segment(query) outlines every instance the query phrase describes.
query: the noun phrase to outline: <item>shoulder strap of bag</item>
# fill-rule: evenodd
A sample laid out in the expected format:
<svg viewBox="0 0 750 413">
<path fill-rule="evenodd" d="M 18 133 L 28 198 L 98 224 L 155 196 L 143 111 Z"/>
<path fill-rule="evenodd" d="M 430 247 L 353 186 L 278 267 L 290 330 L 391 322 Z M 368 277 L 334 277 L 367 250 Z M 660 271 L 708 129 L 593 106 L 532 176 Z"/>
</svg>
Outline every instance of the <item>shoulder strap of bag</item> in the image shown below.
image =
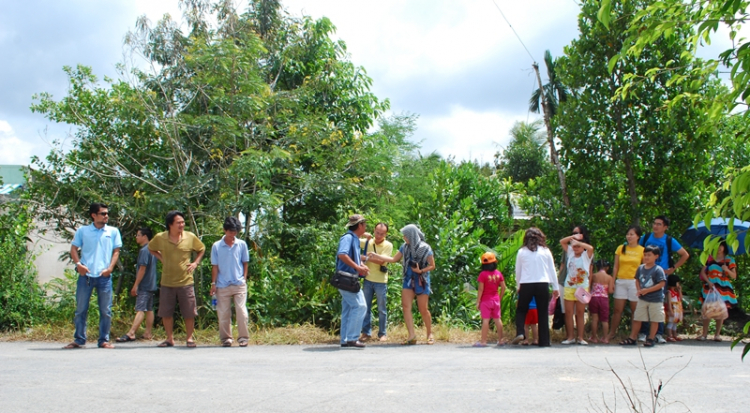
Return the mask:
<svg viewBox="0 0 750 413">
<path fill-rule="evenodd" d="M 650 231 L 649 233 L 647 233 L 645 237 L 644 236 L 642 243 L 641 241 L 641 246 L 645 247 L 652 234 Z"/>
<path fill-rule="evenodd" d="M 353 253 L 354 247 L 354 243 L 350 244 L 350 255 L 354 255 Z M 337 265 L 340 260 L 337 254 L 336 259 L 337 263 Z M 358 242 L 358 238 L 352 234 L 352 238 L 353 236 Z M 348 233 L 343 236 L 350 234 Z"/>
<path fill-rule="evenodd" d="M 666 251 L 667 249 L 668 261 L 668 265 L 670 268 L 674 267 L 674 263 L 672 255 L 672 246 L 673 238 L 669 235 L 667 235 L 667 239 L 666 240 L 667 244 Z"/>
</svg>

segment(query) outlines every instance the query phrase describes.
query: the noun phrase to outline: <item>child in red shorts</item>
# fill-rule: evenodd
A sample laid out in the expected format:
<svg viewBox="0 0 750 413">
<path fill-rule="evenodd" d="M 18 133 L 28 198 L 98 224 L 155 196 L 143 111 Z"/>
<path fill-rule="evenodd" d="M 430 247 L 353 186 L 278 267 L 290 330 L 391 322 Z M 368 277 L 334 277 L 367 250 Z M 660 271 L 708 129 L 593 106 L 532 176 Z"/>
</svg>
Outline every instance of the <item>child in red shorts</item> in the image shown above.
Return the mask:
<svg viewBox="0 0 750 413">
<path fill-rule="evenodd" d="M 482 270 L 479 275 L 476 307 L 480 311 L 482 319 L 481 341 L 474 344 L 474 347 L 486 347 L 490 319 L 493 319 L 497 330 L 498 338 L 497 346 L 504 344 L 503 335 L 503 325 L 500 318 L 501 312 L 501 297 L 504 295 L 506 288 L 503 275 L 497 269 L 497 261 L 495 256 L 491 251 L 483 254 L 481 258 Z M 500 293 L 498 295 L 498 289 L 500 289 Z"/>
<path fill-rule="evenodd" d="M 533 340 L 532 344 L 538 345 L 538 311 L 536 303 L 535 298 L 532 297 L 526 317 L 525 322 L 525 334 L 526 338 L 520 343 L 523 345 L 529 345 L 528 338 L 533 336 Z"/>
<path fill-rule="evenodd" d="M 595 264 L 597 268 L 597 272 L 591 276 L 591 286 L 592 296 L 588 306 L 591 317 L 592 336 L 588 340 L 593 343 L 599 342 L 598 333 L 598 325 L 601 320 L 603 335 L 600 343 L 608 344 L 609 342 L 607 335 L 609 328 L 609 294 L 614 293 L 614 278 L 607 273 L 611 265 L 606 260 L 600 259 Z"/>
</svg>

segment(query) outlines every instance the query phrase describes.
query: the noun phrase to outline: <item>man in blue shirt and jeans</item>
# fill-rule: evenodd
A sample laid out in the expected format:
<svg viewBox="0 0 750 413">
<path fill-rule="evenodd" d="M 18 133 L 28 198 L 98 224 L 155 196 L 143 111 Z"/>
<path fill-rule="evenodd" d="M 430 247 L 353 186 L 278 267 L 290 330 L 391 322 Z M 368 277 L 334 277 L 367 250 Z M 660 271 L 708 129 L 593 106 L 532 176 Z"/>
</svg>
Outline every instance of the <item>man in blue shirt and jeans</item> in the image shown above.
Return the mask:
<svg viewBox="0 0 750 413">
<path fill-rule="evenodd" d="M 359 239 L 366 231 L 366 220 L 362 215 L 356 214 L 349 217 L 349 221 L 347 225 L 348 232 L 341 237 L 337 251 L 336 270 L 366 276 L 369 272 L 369 268 L 361 263 L 362 259 Z M 342 297 L 341 340 L 341 347 L 365 348 L 364 344 L 358 340 L 367 307 L 362 289 L 356 293 L 338 289 Z"/>
<path fill-rule="evenodd" d="M 98 347 L 110 349 L 115 347 L 109 341 L 111 321 L 112 288 L 111 275 L 118 260 L 122 243 L 121 236 L 118 229 L 107 225 L 109 213 L 107 205 L 100 203 L 91 203 L 89 211 L 93 224 L 77 229 L 73 239 L 70 254 L 79 275 L 76 290 L 76 308 L 74 322 L 75 326 L 74 341 L 63 348 L 72 349 L 84 347 L 86 343 L 86 332 L 89 303 L 93 290 L 97 291 L 100 320 L 99 327 Z M 80 248 L 81 254 L 77 253 Z"/>
<path fill-rule="evenodd" d="M 211 295 L 217 295 L 217 302 L 216 309 L 219 322 L 220 338 L 223 347 L 231 347 L 233 337 L 231 327 L 231 302 L 234 301 L 238 335 L 238 343 L 241 348 L 248 345 L 249 338 L 248 323 L 248 312 L 246 307 L 249 254 L 247 243 L 235 237 L 242 229 L 242 225 L 236 217 L 226 217 L 223 227 L 226 236 L 213 244 L 211 252 L 212 276 Z"/>
</svg>

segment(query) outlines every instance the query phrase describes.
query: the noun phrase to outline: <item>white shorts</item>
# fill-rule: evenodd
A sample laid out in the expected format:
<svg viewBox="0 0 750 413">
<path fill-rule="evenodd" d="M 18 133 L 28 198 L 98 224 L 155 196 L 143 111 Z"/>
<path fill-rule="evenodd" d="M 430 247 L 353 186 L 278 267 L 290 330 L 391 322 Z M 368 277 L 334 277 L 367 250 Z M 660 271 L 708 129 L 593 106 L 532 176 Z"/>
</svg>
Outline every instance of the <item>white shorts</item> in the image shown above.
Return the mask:
<svg viewBox="0 0 750 413">
<path fill-rule="evenodd" d="M 638 302 L 639 300 L 636 288 L 635 279 L 617 279 L 615 282 L 615 287 L 613 297 L 616 299 L 626 299 L 631 302 Z"/>
</svg>

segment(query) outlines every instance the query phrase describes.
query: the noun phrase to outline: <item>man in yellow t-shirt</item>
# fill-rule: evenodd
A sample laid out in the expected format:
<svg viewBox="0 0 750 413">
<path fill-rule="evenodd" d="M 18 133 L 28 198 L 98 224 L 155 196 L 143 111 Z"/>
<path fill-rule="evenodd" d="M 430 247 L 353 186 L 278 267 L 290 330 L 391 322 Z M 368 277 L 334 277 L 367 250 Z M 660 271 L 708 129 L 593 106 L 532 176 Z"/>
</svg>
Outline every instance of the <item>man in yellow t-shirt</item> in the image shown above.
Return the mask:
<svg viewBox="0 0 750 413">
<path fill-rule="evenodd" d="M 379 328 L 378 335 L 380 341 L 387 341 L 387 292 L 388 270 L 386 263 L 379 258 L 378 255 L 392 257 L 393 245 L 385 239 L 388 231 L 388 224 L 381 222 L 375 226 L 374 233 L 374 238 L 369 234 L 365 234 L 366 239 L 360 239 L 360 248 L 362 248 L 362 255 L 366 255 L 372 251 L 375 255 L 371 256 L 366 262 L 369 272 L 364 282 L 363 289 L 365 300 L 367 304 L 367 311 L 363 323 L 360 341 L 366 341 L 372 337 L 372 327 L 371 329 L 372 312 L 371 314 L 373 294 L 376 296 L 379 315 Z"/>
<path fill-rule="evenodd" d="M 193 273 L 199 264 L 205 252 L 205 246 L 192 232 L 184 231 L 185 223 L 184 214 L 179 211 L 170 211 L 166 217 L 166 223 L 167 231 L 157 234 L 148 245 L 149 251 L 162 261 L 162 272 L 160 294 L 160 301 L 158 314 L 162 318 L 167 338 L 158 347 L 174 347 L 173 327 L 175 306 L 179 301 L 180 312 L 185 322 L 187 347 L 196 347 L 193 339 L 194 319 L 197 315 Z M 193 252 L 197 253 L 195 260 L 191 262 Z"/>
</svg>

